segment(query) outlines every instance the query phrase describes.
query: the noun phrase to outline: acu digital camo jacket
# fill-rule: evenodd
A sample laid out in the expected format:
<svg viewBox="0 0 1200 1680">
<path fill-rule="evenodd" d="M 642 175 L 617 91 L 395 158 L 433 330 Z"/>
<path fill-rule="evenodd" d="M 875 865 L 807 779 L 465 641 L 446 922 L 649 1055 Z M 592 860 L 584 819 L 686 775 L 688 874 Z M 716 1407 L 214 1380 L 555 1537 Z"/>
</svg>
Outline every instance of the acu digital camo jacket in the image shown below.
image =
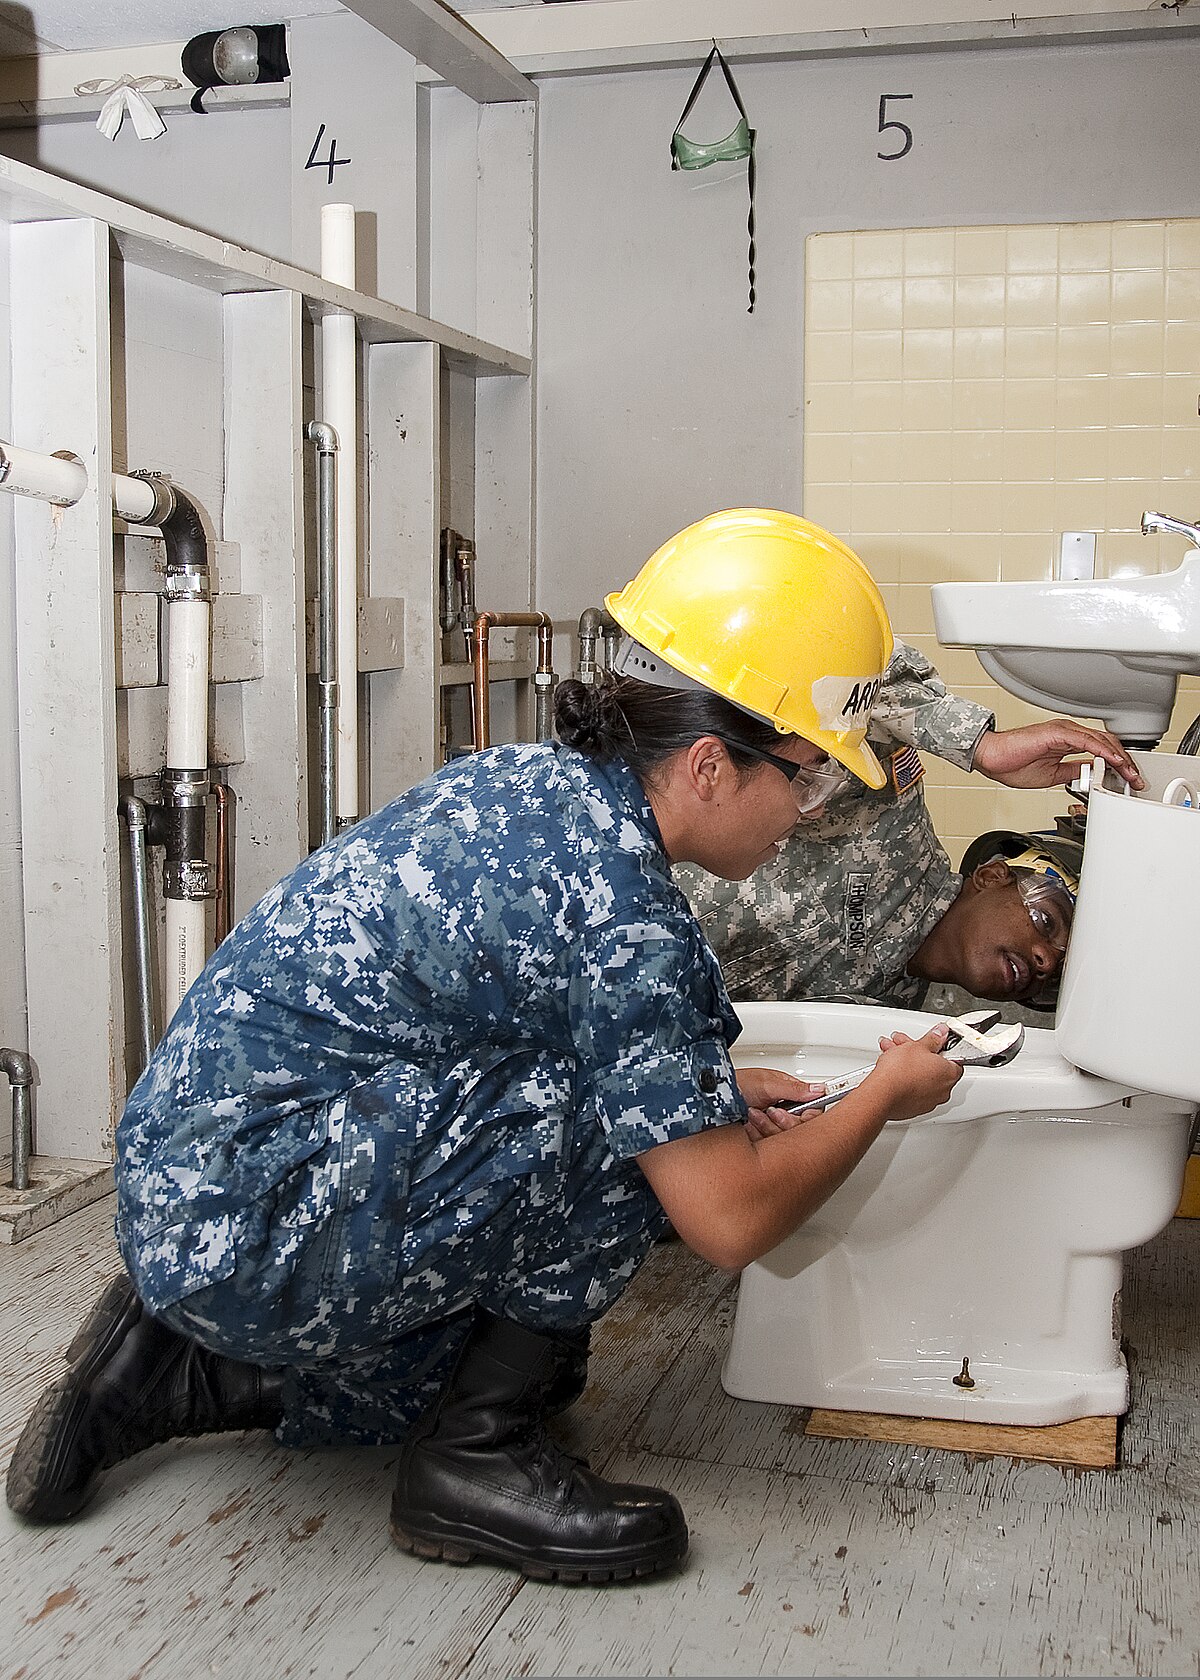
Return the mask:
<svg viewBox="0 0 1200 1680">
<path fill-rule="evenodd" d="M 936 836 L 922 794 L 919 748 L 969 769 L 981 733 L 995 721 L 987 709 L 948 693 L 933 666 L 913 648 L 899 642 L 886 673 L 867 736 L 888 773 L 888 783 L 878 793 L 855 781 L 814 820 L 800 822 L 776 856 L 743 882 L 724 881 L 690 864 L 675 871 L 720 962 L 732 999 L 757 1001 L 846 998 L 869 999 L 905 1007 L 919 1006 L 926 983 L 905 974 L 906 964 L 954 900 L 961 884 Z"/>
</svg>

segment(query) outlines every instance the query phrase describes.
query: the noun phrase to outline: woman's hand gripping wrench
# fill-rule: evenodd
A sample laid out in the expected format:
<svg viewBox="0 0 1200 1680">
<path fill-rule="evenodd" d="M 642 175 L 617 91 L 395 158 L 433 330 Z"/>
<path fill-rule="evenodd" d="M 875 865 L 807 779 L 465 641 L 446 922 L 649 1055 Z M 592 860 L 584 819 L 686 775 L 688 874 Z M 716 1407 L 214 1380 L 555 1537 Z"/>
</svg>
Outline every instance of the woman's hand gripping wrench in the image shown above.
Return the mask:
<svg viewBox="0 0 1200 1680">
<path fill-rule="evenodd" d="M 965 1066 L 1000 1066 L 1012 1060 L 1024 1044 L 1024 1027 L 1020 1024 L 1001 1024 L 999 1011 L 993 1009 L 970 1012 L 961 1017 L 944 1018 L 943 1023 L 951 1030 L 940 1054 Z M 873 1063 L 855 1069 L 828 1081 L 824 1095 L 809 1101 L 778 1106 L 792 1113 L 826 1109 L 861 1084 L 877 1065 Z"/>
</svg>

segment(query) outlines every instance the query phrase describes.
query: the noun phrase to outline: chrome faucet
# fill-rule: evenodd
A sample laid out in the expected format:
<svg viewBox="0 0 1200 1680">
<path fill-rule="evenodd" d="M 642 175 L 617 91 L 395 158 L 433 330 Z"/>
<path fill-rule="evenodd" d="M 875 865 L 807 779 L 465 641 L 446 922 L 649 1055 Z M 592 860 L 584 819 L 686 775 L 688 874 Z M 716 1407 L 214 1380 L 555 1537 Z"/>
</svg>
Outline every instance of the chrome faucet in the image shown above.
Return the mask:
<svg viewBox="0 0 1200 1680">
<path fill-rule="evenodd" d="M 1171 532 L 1183 536 L 1195 546 L 1200 547 L 1200 525 L 1192 524 L 1158 512 L 1148 510 L 1143 512 L 1141 522 L 1142 534 L 1151 534 L 1155 532 Z"/>
</svg>

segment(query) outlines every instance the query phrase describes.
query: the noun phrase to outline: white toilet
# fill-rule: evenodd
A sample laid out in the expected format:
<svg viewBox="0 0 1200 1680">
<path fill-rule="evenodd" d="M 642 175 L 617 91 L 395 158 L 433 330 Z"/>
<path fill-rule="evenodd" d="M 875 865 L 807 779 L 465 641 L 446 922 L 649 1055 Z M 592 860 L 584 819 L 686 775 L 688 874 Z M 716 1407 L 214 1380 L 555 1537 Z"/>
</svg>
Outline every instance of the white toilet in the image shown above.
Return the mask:
<svg viewBox="0 0 1200 1680">
<path fill-rule="evenodd" d="M 1002 1068 L 966 1069 L 949 1102 L 928 1117 L 888 1124 L 849 1179 L 795 1234 L 744 1272 L 722 1384 L 735 1397 L 794 1405 L 1038 1426 L 1126 1410 L 1129 1380 L 1120 1346 L 1122 1253 L 1160 1232 L 1176 1210 L 1196 1109 L 1184 1098 L 1148 1095 L 1074 1067 L 1057 1052 L 1053 1031 L 1032 1029 L 1016 1059 Z M 799 1002 L 740 1005 L 744 1030 L 733 1059 L 820 1080 L 874 1060 L 880 1035 L 898 1029 L 922 1033 L 937 1017 L 875 1006 Z M 965 1359 L 971 1386 L 960 1384 Z"/>
</svg>

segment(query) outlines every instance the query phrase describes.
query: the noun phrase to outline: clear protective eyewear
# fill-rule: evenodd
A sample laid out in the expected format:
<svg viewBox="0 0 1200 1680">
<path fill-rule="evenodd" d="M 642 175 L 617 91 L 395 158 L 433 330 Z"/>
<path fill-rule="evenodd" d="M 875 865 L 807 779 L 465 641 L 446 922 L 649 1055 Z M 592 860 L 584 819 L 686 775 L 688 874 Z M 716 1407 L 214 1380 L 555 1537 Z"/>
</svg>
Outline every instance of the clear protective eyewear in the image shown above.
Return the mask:
<svg viewBox="0 0 1200 1680">
<path fill-rule="evenodd" d="M 1012 872 L 1024 907 L 1037 934 L 1061 956 L 1065 954 L 1071 931 L 1074 907 L 1069 895 L 1044 875 L 1018 869 Z"/>
<path fill-rule="evenodd" d="M 798 813 L 802 818 L 814 816 L 832 799 L 849 785 L 851 772 L 826 754 L 813 765 L 802 765 L 740 740 L 724 740 L 726 745 L 771 765 L 780 770 L 788 779 Z"/>
</svg>

